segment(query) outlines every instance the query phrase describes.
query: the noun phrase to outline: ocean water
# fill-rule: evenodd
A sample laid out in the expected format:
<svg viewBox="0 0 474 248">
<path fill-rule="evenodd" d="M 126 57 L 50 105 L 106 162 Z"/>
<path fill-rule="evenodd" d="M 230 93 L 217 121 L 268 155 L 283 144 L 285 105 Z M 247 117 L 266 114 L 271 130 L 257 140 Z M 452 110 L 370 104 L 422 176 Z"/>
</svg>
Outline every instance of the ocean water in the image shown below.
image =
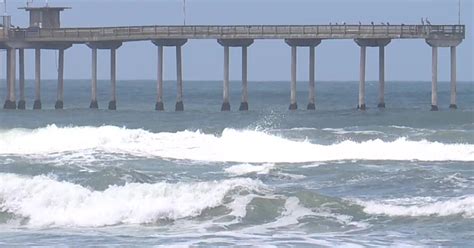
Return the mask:
<svg viewBox="0 0 474 248">
<path fill-rule="evenodd" d="M 240 82 L 231 82 L 231 112 L 220 113 L 222 82 L 184 82 L 184 112 L 174 113 L 175 87 L 173 82 L 165 82 L 165 112 L 155 112 L 155 81 L 118 81 L 118 111 L 105 110 L 109 96 L 108 81 L 99 81 L 99 110 L 88 110 L 90 89 L 88 80 L 67 80 L 65 87 L 65 110 L 53 111 L 55 99 L 55 81 L 44 81 L 42 87 L 43 111 L 32 111 L 33 81 L 27 81 L 27 111 L 0 111 L 0 246 L 167 246 L 351 246 L 474 246 L 474 82 L 458 82 L 458 111 L 449 110 L 449 83 L 439 83 L 439 112 L 430 112 L 430 82 L 386 82 L 386 110 L 376 109 L 377 82 L 367 83 L 367 112 L 356 111 L 358 82 L 317 82 L 316 111 L 306 111 L 307 97 L 307 82 L 298 83 L 298 111 L 289 112 L 289 82 L 249 82 L 249 112 L 239 112 Z M 0 84 L 0 95 L 5 95 L 5 82 Z"/>
</svg>

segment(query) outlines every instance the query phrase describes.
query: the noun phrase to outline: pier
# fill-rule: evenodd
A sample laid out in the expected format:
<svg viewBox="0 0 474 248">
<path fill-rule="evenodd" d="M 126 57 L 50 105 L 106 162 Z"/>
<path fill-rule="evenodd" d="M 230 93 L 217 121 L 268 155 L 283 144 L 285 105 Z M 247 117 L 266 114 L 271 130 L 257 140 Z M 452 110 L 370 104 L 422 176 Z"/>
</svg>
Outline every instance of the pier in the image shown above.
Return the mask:
<svg viewBox="0 0 474 248">
<path fill-rule="evenodd" d="M 239 110 L 244 111 L 249 109 L 247 73 L 247 59 L 248 49 L 256 40 L 277 39 L 287 44 L 291 53 L 291 74 L 289 110 L 298 110 L 296 95 L 297 73 L 297 48 L 307 47 L 309 51 L 309 77 L 307 110 L 317 109 L 315 67 L 316 47 L 323 42 L 329 42 L 334 39 L 352 39 L 360 49 L 360 64 L 359 93 L 357 109 L 366 110 L 365 92 L 366 51 L 368 47 L 379 48 L 379 75 L 378 108 L 385 108 L 385 48 L 395 39 L 415 39 L 424 40 L 432 49 L 432 69 L 431 110 L 438 110 L 437 78 L 438 72 L 438 48 L 450 48 L 451 56 L 451 88 L 449 108 L 456 109 L 456 48 L 465 37 L 465 25 L 316 25 L 235 25 L 231 26 L 205 25 L 165 26 L 161 25 L 146 26 L 76 28 L 64 28 L 60 26 L 60 14 L 66 7 L 47 7 L 30 7 L 22 8 L 30 13 L 30 26 L 25 28 L 15 28 L 10 25 L 11 21 L 10 16 L 3 16 L 3 23 L 0 35 L 0 48 L 7 51 L 6 66 L 7 89 L 4 109 L 25 109 L 24 49 L 35 49 L 35 96 L 33 109 L 41 109 L 41 49 L 58 50 L 58 79 L 56 109 L 62 109 L 65 101 L 63 97 L 64 83 L 64 55 L 66 50 L 74 45 L 87 45 L 91 50 L 91 97 L 90 108 L 99 109 L 97 98 L 97 50 L 109 50 L 111 65 L 110 71 L 111 93 L 108 109 L 113 110 L 117 109 L 116 89 L 116 53 L 124 42 L 143 41 L 151 41 L 157 48 L 157 87 L 155 109 L 162 112 L 165 108 L 163 97 L 163 60 L 165 47 L 175 48 L 176 62 L 176 80 L 177 86 L 175 111 L 184 111 L 182 64 L 182 47 L 189 41 L 195 39 L 212 39 L 224 49 L 223 68 L 224 74 L 222 111 L 230 111 L 229 90 L 229 52 L 230 48 L 240 48 L 242 52 L 242 92 Z M 18 61 L 19 73 L 19 99 L 17 105 L 16 80 L 17 51 L 19 57 Z"/>
</svg>

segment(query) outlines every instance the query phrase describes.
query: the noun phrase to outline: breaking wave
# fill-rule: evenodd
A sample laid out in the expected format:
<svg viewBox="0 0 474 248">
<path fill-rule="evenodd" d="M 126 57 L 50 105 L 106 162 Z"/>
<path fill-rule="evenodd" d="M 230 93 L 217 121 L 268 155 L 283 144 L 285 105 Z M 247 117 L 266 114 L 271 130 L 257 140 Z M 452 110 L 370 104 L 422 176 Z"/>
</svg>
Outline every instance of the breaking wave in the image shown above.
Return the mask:
<svg viewBox="0 0 474 248">
<path fill-rule="evenodd" d="M 27 220 L 29 226 L 56 226 L 95 227 L 122 224 L 138 224 L 155 223 L 161 220 L 174 220 L 199 216 L 203 211 L 226 204 L 226 197 L 230 197 L 232 202 L 247 201 L 238 199 L 248 197 L 252 192 L 256 192 L 265 187 L 260 181 L 245 178 L 205 182 L 175 183 L 176 184 L 162 182 L 153 184 L 145 184 L 133 183 L 122 186 L 111 186 L 103 191 L 95 191 L 73 183 L 55 180 L 45 176 L 23 177 L 12 174 L 0 174 L 0 212 L 6 212 Z M 241 213 L 245 207 L 240 204 L 231 205 L 231 212 Z"/>
<path fill-rule="evenodd" d="M 155 133 L 140 129 L 129 129 L 112 126 L 92 127 L 58 127 L 54 125 L 32 130 L 24 129 L 14 129 L 6 131 L 0 131 L 0 155 L 39 156 L 49 156 L 69 154 L 89 156 L 94 153 L 101 154 L 120 154 L 145 157 L 156 157 L 202 161 L 253 163 L 290 163 L 313 162 L 343 160 L 409 160 L 432 161 L 474 161 L 474 144 L 447 144 L 423 140 L 414 142 L 403 137 L 393 141 L 385 141 L 378 139 L 357 142 L 348 140 L 328 145 L 315 144 L 308 141 L 293 140 L 259 131 L 226 129 L 220 135 L 206 134 L 199 131 L 161 132 Z"/>
<path fill-rule="evenodd" d="M 467 196 L 459 197 L 448 199 L 436 199 L 429 197 L 408 198 L 377 201 L 365 201 L 357 200 L 356 202 L 363 207 L 364 212 L 377 215 L 417 217 L 438 216 L 445 216 L 460 215 L 466 218 L 474 218 L 474 195 L 469 195 Z"/>
</svg>

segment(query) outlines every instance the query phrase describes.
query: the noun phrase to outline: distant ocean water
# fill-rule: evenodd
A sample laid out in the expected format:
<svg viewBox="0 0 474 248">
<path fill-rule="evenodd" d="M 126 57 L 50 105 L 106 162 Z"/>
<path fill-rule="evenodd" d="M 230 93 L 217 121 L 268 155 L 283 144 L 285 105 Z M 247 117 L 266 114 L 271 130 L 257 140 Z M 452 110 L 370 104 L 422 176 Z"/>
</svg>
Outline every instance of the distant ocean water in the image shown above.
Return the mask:
<svg viewBox="0 0 474 248">
<path fill-rule="evenodd" d="M 358 82 L 317 82 L 316 111 L 306 111 L 307 97 L 307 83 L 298 83 L 298 111 L 289 112 L 289 82 L 249 82 L 249 112 L 239 112 L 240 96 L 240 82 L 231 82 L 231 112 L 221 112 L 222 82 L 184 82 L 184 112 L 174 113 L 176 87 L 173 82 L 165 82 L 165 112 L 155 112 L 155 81 L 118 81 L 117 111 L 105 111 L 109 98 L 109 82 L 99 81 L 99 110 L 89 110 L 90 82 L 86 80 L 65 80 L 65 110 L 54 110 L 56 86 L 54 81 L 45 81 L 42 85 L 43 111 L 32 111 L 33 81 L 27 83 L 27 111 L 0 111 L 0 246 L 49 246 L 61 244 L 75 246 L 194 246 L 244 245 L 265 246 L 474 246 L 474 82 L 458 82 L 458 111 L 449 110 L 449 83 L 439 83 L 439 112 L 430 112 L 430 82 L 386 82 L 386 110 L 377 109 L 377 82 L 367 83 L 367 112 L 356 111 Z M 0 95 L 5 94 L 5 83 L 0 84 Z"/>
</svg>

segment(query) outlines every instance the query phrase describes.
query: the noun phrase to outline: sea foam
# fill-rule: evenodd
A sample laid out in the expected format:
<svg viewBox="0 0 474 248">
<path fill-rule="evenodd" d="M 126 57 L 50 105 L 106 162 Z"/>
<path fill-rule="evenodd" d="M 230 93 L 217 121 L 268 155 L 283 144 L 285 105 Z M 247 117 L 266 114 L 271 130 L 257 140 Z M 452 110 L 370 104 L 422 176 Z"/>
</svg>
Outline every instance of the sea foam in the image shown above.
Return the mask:
<svg viewBox="0 0 474 248">
<path fill-rule="evenodd" d="M 82 153 L 88 158 L 94 154 L 118 154 L 155 158 L 180 159 L 202 161 L 252 163 L 287 163 L 318 162 L 342 160 L 408 160 L 431 161 L 474 161 L 474 144 L 447 144 L 423 140 L 419 141 L 414 141 L 402 138 L 392 141 L 385 141 L 378 139 L 357 142 L 348 140 L 328 145 L 315 144 L 308 141 L 293 140 L 259 131 L 226 129 L 219 135 L 207 134 L 197 131 L 163 132 L 155 133 L 140 129 L 129 129 L 112 126 L 90 127 L 58 127 L 54 125 L 32 130 L 16 129 L 5 131 L 0 131 L 0 155 L 51 156 L 64 157 L 63 154 L 72 154 L 80 158 Z"/>
<path fill-rule="evenodd" d="M 229 196 L 233 201 L 240 202 L 239 198 L 246 198 L 250 192 L 256 192 L 265 187 L 260 181 L 242 178 L 217 181 L 180 183 L 167 183 L 163 182 L 152 184 L 142 184 L 134 183 L 121 186 L 111 186 L 103 191 L 95 191 L 73 183 L 55 180 L 46 176 L 24 177 L 12 174 L 0 174 L 0 211 L 11 213 L 19 217 L 28 219 L 28 226 L 55 226 L 94 227 L 121 224 L 136 224 L 155 223 L 161 220 L 171 220 L 199 216 L 204 210 L 225 205 L 224 198 Z M 232 212 L 242 212 L 240 204 L 230 204 Z M 250 201 L 246 199 L 242 202 Z"/>
</svg>

